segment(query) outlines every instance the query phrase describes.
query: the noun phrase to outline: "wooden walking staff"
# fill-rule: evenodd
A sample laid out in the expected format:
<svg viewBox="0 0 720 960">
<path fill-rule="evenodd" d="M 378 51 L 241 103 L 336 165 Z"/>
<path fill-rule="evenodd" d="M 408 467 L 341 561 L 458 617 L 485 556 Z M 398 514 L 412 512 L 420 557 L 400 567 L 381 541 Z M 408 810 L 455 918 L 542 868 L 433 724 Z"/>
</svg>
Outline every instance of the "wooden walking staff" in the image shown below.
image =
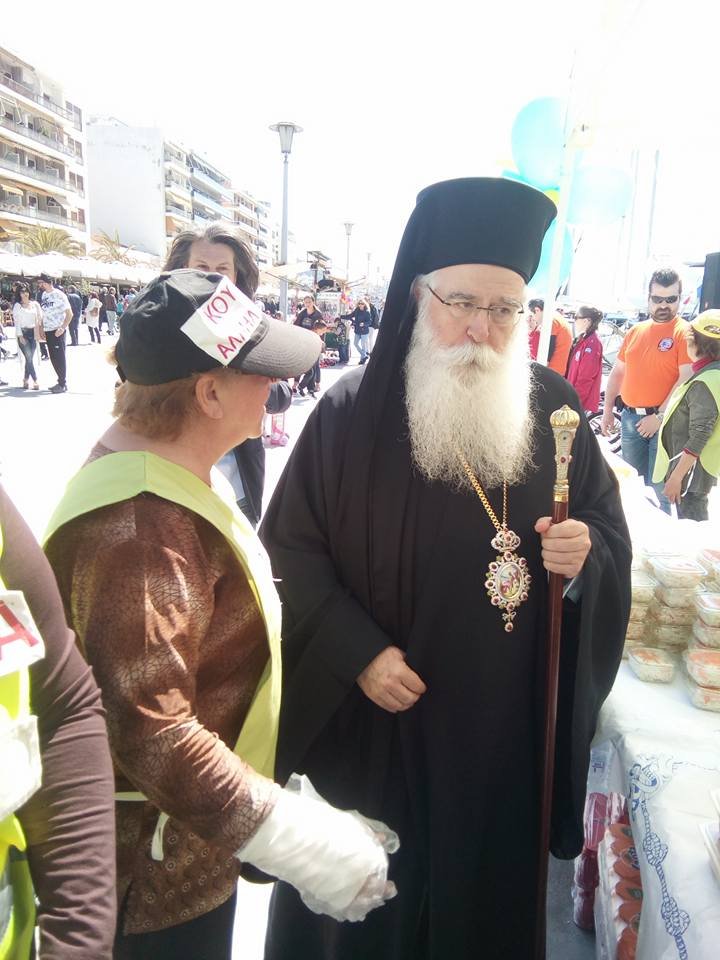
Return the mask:
<svg viewBox="0 0 720 960">
<path fill-rule="evenodd" d="M 562 574 L 549 573 L 548 620 L 546 651 L 544 758 L 541 808 L 535 960 L 544 960 L 546 944 L 546 910 L 548 867 L 553 790 L 555 746 L 564 578 Z M 571 459 L 571 450 L 576 431 L 580 422 L 579 415 L 566 404 L 551 415 L 550 420 L 555 442 L 556 479 L 554 489 L 552 519 L 553 524 L 562 522 L 568 518 L 569 498 L 568 471 Z"/>
</svg>

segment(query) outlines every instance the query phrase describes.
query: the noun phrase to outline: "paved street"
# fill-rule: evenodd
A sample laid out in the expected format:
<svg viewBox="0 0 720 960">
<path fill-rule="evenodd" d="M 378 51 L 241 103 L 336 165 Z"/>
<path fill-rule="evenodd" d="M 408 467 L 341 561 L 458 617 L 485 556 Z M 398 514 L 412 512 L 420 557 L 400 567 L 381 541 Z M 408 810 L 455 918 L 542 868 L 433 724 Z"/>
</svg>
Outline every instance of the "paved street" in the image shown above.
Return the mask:
<svg viewBox="0 0 720 960">
<path fill-rule="evenodd" d="M 66 482 L 83 462 L 94 441 L 109 424 L 115 372 L 105 359 L 111 342 L 105 337 L 101 346 L 84 343 L 88 332 L 81 326 L 82 344 L 76 348 L 67 348 L 69 393 L 55 396 L 46 391 L 56 381 L 49 361 L 39 362 L 40 393 L 21 390 L 22 370 L 19 360 L 13 359 L 0 363 L 0 378 L 8 382 L 10 386 L 0 388 L 0 423 L 2 430 L 0 465 L 3 483 L 37 536 L 41 536 L 44 528 Z M 549 933 L 550 943 L 549 960 L 590 960 L 594 955 L 594 939 L 576 929 L 572 922 L 570 891 L 572 864 L 553 863 L 551 871 Z M 235 932 L 237 960 L 261 960 L 267 909 L 270 887 L 241 883 Z M 271 494 L 290 452 L 315 402 L 312 398 L 295 399 L 286 417 L 286 429 L 290 436 L 289 446 L 267 449 L 267 495 Z M 343 370 L 323 369 L 322 385 L 325 389 L 342 375 Z"/>
</svg>

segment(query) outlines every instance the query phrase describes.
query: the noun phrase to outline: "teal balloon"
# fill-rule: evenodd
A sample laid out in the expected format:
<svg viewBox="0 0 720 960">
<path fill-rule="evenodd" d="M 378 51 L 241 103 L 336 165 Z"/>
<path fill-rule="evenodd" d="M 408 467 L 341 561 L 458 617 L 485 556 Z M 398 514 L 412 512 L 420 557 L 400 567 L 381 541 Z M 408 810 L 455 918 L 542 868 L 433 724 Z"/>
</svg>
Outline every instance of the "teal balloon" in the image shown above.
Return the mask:
<svg viewBox="0 0 720 960">
<path fill-rule="evenodd" d="M 506 168 L 502 171 L 501 176 L 502 178 L 533 186 L 524 176 L 517 171 Z"/>
<path fill-rule="evenodd" d="M 540 260 L 537 270 L 528 285 L 540 292 L 544 293 L 547 286 L 552 255 L 552 249 L 557 229 L 557 224 L 553 222 L 547 232 L 543 241 Z M 562 285 L 569 277 L 572 265 L 574 251 L 572 237 L 568 229 L 564 227 L 559 279 L 558 286 Z"/>
<path fill-rule="evenodd" d="M 527 182 L 542 190 L 557 188 L 560 180 L 564 146 L 566 104 L 558 98 L 544 97 L 529 102 L 518 112 L 513 125 L 511 136 L 512 155 L 518 171 Z"/>
<path fill-rule="evenodd" d="M 633 181 L 629 173 L 621 168 L 589 165 L 579 167 L 574 173 L 566 221 L 575 225 L 591 225 L 612 223 L 625 215 L 631 205 L 633 194 Z"/>
</svg>

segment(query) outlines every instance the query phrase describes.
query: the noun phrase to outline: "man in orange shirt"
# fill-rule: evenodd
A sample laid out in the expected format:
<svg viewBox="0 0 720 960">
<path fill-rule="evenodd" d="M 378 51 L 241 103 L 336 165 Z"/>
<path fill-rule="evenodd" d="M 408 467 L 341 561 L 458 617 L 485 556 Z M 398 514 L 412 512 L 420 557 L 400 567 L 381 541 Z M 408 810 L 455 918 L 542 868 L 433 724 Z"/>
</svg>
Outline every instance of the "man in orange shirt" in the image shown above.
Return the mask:
<svg viewBox="0 0 720 960">
<path fill-rule="evenodd" d="M 649 319 L 636 324 L 625 337 L 606 387 L 602 431 L 607 437 L 613 426 L 613 408 L 619 394 L 623 402 L 621 428 L 622 457 L 644 478 L 646 486 L 653 485 L 662 509 L 669 514 L 669 504 L 662 491 L 663 484 L 652 485 L 652 473 L 656 456 L 658 435 L 665 407 L 674 389 L 688 378 L 692 367 L 686 344 L 687 324 L 677 313 L 682 287 L 680 277 L 675 270 L 665 268 L 654 272 L 649 283 Z"/>
<path fill-rule="evenodd" d="M 547 362 L 547 366 L 561 375 L 565 376 L 573 338 L 571 329 L 564 317 L 558 313 L 553 319 Z M 544 301 L 540 299 L 531 299 L 528 305 L 529 346 L 531 358 L 536 361 L 544 314 Z"/>
</svg>

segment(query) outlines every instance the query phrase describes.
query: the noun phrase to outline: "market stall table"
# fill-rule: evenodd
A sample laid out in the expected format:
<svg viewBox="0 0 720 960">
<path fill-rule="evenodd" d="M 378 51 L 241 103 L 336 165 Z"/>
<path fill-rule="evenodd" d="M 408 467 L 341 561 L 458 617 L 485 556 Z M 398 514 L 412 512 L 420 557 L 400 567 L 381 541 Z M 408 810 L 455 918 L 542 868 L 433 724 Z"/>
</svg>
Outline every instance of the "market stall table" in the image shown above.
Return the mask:
<svg viewBox="0 0 720 960">
<path fill-rule="evenodd" d="M 720 955 L 720 880 L 714 875 L 703 831 L 711 830 L 717 839 L 718 811 L 710 794 L 720 788 L 720 713 L 701 711 L 691 704 L 680 665 L 671 685 L 640 682 L 623 661 L 613 689 L 602 710 L 592 752 L 588 792 L 619 793 L 625 795 L 638 857 L 644 897 L 635 960 L 716 960 Z M 611 904 L 596 902 L 597 957 L 616 957 Z M 601 878 L 598 900 L 608 897 Z"/>
</svg>

